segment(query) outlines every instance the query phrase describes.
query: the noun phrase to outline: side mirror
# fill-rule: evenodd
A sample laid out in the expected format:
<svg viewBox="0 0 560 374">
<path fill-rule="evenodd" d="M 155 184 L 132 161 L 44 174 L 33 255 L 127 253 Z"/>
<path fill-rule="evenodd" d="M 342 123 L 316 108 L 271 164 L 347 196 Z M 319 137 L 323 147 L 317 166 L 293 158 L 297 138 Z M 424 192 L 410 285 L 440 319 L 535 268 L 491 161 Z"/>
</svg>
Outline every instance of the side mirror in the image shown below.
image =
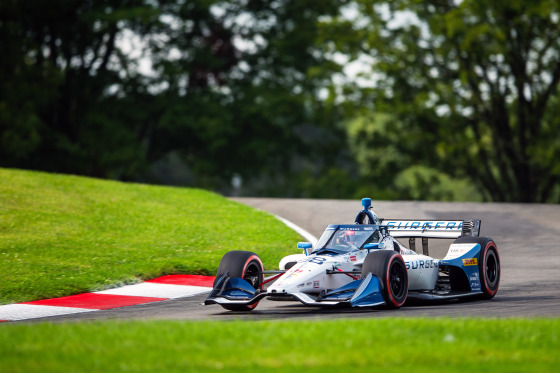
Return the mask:
<svg viewBox="0 0 560 374">
<path fill-rule="evenodd" d="M 312 244 L 308 242 L 299 242 L 297 246 L 299 250 L 300 249 L 304 249 L 303 250 L 306 256 L 308 255 L 308 249 L 310 249 L 312 248 Z"/>
<path fill-rule="evenodd" d="M 383 249 L 384 247 L 384 243 L 368 243 L 364 245 L 364 249 L 369 249 L 367 250 L 374 249 Z"/>
</svg>

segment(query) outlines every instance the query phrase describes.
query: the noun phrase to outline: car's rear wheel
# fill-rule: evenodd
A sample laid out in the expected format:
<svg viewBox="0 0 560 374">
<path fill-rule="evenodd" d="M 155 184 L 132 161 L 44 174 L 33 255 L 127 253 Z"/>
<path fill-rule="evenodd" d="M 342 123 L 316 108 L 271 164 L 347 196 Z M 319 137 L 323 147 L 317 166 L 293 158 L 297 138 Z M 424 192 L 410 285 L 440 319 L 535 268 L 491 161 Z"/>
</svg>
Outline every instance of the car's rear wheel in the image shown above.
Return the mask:
<svg viewBox="0 0 560 374">
<path fill-rule="evenodd" d="M 362 266 L 362 278 L 366 277 L 369 272 L 380 278 L 383 297 L 387 305 L 391 308 L 399 308 L 405 303 L 408 293 L 408 276 L 405 263 L 401 255 L 395 251 L 385 250 L 380 250 L 368 254 Z"/>
<path fill-rule="evenodd" d="M 481 247 L 477 262 L 479 274 L 481 290 L 483 299 L 490 299 L 494 297 L 498 291 L 501 273 L 500 261 L 496 243 L 491 238 L 483 237 L 467 237 L 457 239 L 454 243 L 462 244 L 465 243 L 477 243 Z"/>
<path fill-rule="evenodd" d="M 261 260 L 255 253 L 247 251 L 230 251 L 225 254 L 220 262 L 217 273 L 215 284 L 218 279 L 228 271 L 230 278 L 241 278 L 248 282 L 254 288 L 258 291 L 262 290 L 262 286 L 264 278 L 262 273 L 263 271 L 263 266 Z M 222 304 L 222 307 L 229 310 L 236 311 L 252 311 L 258 304 L 258 302 L 250 305 L 240 305 Z"/>
<path fill-rule="evenodd" d="M 483 298 L 490 299 L 494 297 L 498 290 L 500 278 L 500 262 L 496 244 L 491 239 L 487 239 L 482 246 L 481 252 L 479 258 L 479 272 L 481 280 L 481 287 L 483 294 Z"/>
</svg>

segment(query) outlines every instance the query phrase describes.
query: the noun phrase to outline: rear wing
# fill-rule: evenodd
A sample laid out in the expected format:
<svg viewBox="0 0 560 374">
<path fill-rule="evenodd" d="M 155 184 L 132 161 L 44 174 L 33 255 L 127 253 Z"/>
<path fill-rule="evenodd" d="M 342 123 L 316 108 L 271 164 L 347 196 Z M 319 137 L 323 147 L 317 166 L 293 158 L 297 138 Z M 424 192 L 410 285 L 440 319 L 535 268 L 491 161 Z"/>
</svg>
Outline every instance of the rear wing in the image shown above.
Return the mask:
<svg viewBox="0 0 560 374">
<path fill-rule="evenodd" d="M 391 236 L 396 237 L 409 237 L 414 238 L 418 237 L 425 238 L 435 238 L 450 239 L 468 236 L 479 236 L 480 231 L 481 221 L 477 219 L 473 220 L 415 220 L 393 219 L 381 219 L 381 225 L 386 226 Z"/>
<path fill-rule="evenodd" d="M 461 237 L 478 237 L 480 232 L 481 220 L 434 220 L 430 221 L 426 220 L 381 219 L 381 225 L 385 226 L 392 237 L 409 237 L 409 248 L 416 252 L 416 238 L 422 238 L 422 250 L 424 255 L 429 255 L 428 238 L 447 239 L 455 239 Z"/>
</svg>

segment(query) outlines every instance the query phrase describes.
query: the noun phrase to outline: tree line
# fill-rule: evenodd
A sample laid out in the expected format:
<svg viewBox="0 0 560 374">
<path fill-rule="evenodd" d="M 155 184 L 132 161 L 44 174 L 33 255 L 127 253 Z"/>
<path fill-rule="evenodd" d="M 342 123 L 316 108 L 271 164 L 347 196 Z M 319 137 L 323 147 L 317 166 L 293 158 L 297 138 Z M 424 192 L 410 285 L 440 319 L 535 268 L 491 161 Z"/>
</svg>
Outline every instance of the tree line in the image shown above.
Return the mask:
<svg viewBox="0 0 560 374">
<path fill-rule="evenodd" d="M 32 0 L 1 0 L 0 5 L 0 165 L 131 181 L 202 187 L 226 194 L 301 197 L 403 199 L 537 202 L 560 203 L 560 140 L 558 83 L 560 78 L 560 3 L 551 0 L 490 2 L 480 0 L 392 1 L 356 0 Z"/>
</svg>

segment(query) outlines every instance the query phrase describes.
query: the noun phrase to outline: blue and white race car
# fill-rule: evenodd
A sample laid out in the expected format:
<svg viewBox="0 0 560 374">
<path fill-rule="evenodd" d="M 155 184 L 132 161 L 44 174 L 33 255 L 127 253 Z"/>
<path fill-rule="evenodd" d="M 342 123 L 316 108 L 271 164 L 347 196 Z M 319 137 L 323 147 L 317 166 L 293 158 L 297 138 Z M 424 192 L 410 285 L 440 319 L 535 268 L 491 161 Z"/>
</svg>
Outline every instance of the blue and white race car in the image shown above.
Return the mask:
<svg viewBox="0 0 560 374">
<path fill-rule="evenodd" d="M 356 215 L 355 224 L 336 224 L 328 226 L 314 247 L 309 243 L 298 243 L 298 247 L 303 253 L 287 256 L 280 261 L 279 270 L 265 271 L 258 255 L 247 251 L 231 251 L 225 254 L 219 265 L 213 288 L 204 304 L 218 304 L 226 309 L 236 311 L 252 311 L 264 297 L 274 300 L 296 299 L 307 305 L 318 306 L 331 306 L 372 307 L 384 304 L 391 308 L 399 308 L 409 299 L 433 300 L 452 299 L 476 296 L 486 299 L 494 297 L 498 290 L 500 278 L 500 262 L 496 243 L 490 238 L 479 236 L 481 220 L 450 220 L 440 221 L 396 219 L 380 219 L 371 209 L 371 199 L 366 198 L 362 200 L 363 209 Z M 455 239 L 444 258 L 439 260 L 429 256 L 427 252 L 427 238 L 444 239 Z M 423 254 L 415 252 L 415 243 L 418 238 L 422 240 Z M 409 248 L 405 247 L 397 238 L 409 238 Z"/>
</svg>

